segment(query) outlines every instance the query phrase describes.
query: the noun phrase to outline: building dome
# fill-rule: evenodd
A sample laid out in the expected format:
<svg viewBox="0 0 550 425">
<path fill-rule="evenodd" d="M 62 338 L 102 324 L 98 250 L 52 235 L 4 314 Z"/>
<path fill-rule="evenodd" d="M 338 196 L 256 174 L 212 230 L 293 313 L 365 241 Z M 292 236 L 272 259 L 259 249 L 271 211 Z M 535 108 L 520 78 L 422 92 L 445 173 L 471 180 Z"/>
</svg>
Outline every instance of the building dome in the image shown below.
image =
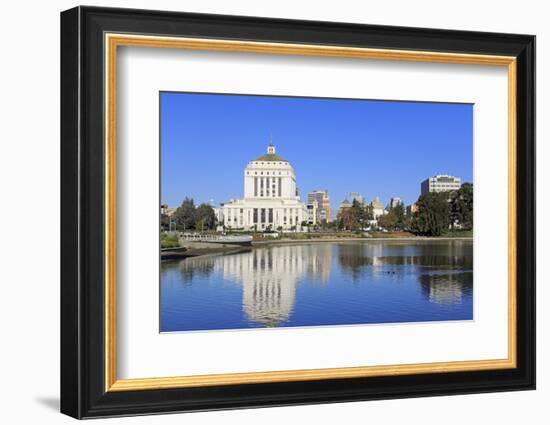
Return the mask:
<svg viewBox="0 0 550 425">
<path fill-rule="evenodd" d="M 254 161 L 258 161 L 283 162 L 288 162 L 287 160 L 283 158 L 276 154 L 276 150 L 274 145 L 270 143 L 267 149 L 267 153 L 255 159 Z"/>
</svg>

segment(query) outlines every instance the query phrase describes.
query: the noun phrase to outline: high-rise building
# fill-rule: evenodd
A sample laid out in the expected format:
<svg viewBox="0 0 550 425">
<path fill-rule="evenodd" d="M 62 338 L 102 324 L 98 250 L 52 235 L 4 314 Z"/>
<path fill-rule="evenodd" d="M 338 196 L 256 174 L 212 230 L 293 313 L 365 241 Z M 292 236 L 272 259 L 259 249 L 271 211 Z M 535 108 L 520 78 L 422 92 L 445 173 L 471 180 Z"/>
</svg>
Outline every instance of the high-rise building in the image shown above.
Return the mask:
<svg viewBox="0 0 550 425">
<path fill-rule="evenodd" d="M 390 200 L 389 206 L 390 208 L 394 208 L 398 206 L 399 205 L 403 205 L 403 202 L 401 198 L 399 197 L 392 197 Z"/>
<path fill-rule="evenodd" d="M 331 214 L 330 199 L 329 195 L 328 190 L 316 190 L 308 193 L 308 204 L 312 204 L 317 203 L 317 221 L 319 222 L 326 221 L 328 224 L 331 220 Z"/>
<path fill-rule="evenodd" d="M 441 192 L 452 191 L 460 189 L 461 184 L 461 180 L 460 178 L 448 175 L 435 175 L 421 182 L 421 194 L 425 194 L 431 192 Z"/>
</svg>

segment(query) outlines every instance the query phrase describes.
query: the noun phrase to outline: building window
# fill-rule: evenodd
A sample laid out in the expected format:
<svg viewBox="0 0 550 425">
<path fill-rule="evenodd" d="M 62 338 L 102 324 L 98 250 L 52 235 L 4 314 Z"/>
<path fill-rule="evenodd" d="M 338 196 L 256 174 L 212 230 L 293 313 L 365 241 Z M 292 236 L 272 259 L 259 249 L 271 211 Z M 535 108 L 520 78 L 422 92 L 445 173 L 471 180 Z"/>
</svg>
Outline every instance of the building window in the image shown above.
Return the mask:
<svg viewBox="0 0 550 425">
<path fill-rule="evenodd" d="M 261 210 L 261 222 L 262 224 L 265 223 L 266 219 L 266 209 L 264 208 L 259 209 Z"/>
<path fill-rule="evenodd" d="M 257 185 L 258 181 L 256 180 L 258 180 L 256 176 L 254 179 L 254 196 L 256 197 L 258 194 L 258 183 Z"/>
<path fill-rule="evenodd" d="M 253 210 L 253 223 L 256 224 L 258 223 L 258 210 L 259 209 L 255 208 Z"/>
<path fill-rule="evenodd" d="M 270 208 L 269 211 L 269 221 L 267 222 L 272 223 L 273 223 L 273 208 Z"/>
</svg>

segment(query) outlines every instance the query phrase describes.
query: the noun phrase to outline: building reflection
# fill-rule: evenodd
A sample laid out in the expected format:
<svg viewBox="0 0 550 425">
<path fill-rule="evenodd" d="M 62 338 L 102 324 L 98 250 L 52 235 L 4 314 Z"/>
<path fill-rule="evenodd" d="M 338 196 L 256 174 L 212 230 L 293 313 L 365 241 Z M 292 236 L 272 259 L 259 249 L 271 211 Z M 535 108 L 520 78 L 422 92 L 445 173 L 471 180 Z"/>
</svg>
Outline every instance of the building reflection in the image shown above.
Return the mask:
<svg viewBox="0 0 550 425">
<path fill-rule="evenodd" d="M 466 295 L 471 296 L 473 289 L 473 271 L 468 272 L 452 272 L 441 274 L 422 274 L 418 276 L 418 280 L 421 286 L 422 293 L 430 302 L 438 304 L 460 304 Z"/>
<path fill-rule="evenodd" d="M 415 293 L 417 298 L 423 298 L 434 305 L 458 304 L 472 295 L 473 267 L 471 247 L 458 245 L 449 246 L 377 243 L 373 242 L 366 243 L 293 244 L 254 248 L 249 251 L 235 254 L 195 257 L 164 265 L 169 270 L 178 271 L 184 285 L 210 285 L 211 275 L 215 275 L 217 281 L 227 285 L 237 284 L 242 287 L 242 311 L 248 321 L 264 327 L 282 326 L 291 322 L 296 303 L 297 292 L 300 282 L 307 281 L 308 285 L 327 286 L 330 281 L 339 282 L 339 272 L 347 276 L 346 280 L 365 285 L 365 290 L 371 290 L 366 285 L 382 285 L 400 282 L 421 287 Z M 410 290 L 403 295 L 412 296 Z"/>
<path fill-rule="evenodd" d="M 310 277 L 311 281 L 321 284 L 326 284 L 329 280 L 331 266 L 332 250 L 330 245 L 292 245 L 286 246 L 253 249 L 250 253 L 218 257 L 216 267 L 220 267 L 224 278 L 237 282 L 243 286 L 243 310 L 249 320 L 268 327 L 276 327 L 289 320 L 295 307 L 296 290 L 298 283 L 306 276 Z"/>
</svg>

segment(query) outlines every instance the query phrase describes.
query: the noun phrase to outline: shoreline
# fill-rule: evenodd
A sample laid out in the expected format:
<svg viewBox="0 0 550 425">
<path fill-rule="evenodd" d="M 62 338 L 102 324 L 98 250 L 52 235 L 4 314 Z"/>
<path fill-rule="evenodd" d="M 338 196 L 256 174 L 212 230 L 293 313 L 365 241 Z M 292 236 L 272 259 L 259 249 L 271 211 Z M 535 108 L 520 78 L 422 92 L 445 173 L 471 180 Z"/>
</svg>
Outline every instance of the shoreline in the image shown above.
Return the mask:
<svg viewBox="0 0 550 425">
<path fill-rule="evenodd" d="M 161 252 L 161 261 L 178 261 L 189 258 L 236 254 L 249 251 L 254 247 L 251 246 L 222 246 L 218 247 L 192 248 L 184 250 L 180 246 L 174 250 L 170 251 Z"/>
<path fill-rule="evenodd" d="M 340 243 L 353 242 L 422 242 L 445 241 L 451 241 L 455 240 L 462 241 L 473 241 L 473 237 L 397 237 L 377 238 L 347 237 L 345 238 L 325 238 L 303 239 L 285 239 L 258 241 L 253 241 L 250 246 L 230 246 L 228 245 L 216 247 L 191 248 L 174 255 L 176 250 L 181 250 L 182 248 L 177 248 L 171 252 L 163 259 L 161 253 L 161 261 L 180 261 L 188 258 L 236 254 L 249 251 L 255 248 L 286 244 L 295 245 L 302 244 L 331 243 L 336 242 Z"/>
<path fill-rule="evenodd" d="M 385 241 L 405 242 L 418 241 L 426 242 L 431 241 L 450 241 L 454 240 L 469 241 L 473 241 L 473 237 L 388 237 L 384 238 L 346 237 L 344 238 L 324 238 L 302 239 L 283 239 L 259 241 L 253 241 L 251 246 L 262 246 L 274 244 L 297 243 L 308 243 L 331 242 L 344 242 L 351 241 L 355 242 L 360 241 L 368 242 Z"/>
</svg>

